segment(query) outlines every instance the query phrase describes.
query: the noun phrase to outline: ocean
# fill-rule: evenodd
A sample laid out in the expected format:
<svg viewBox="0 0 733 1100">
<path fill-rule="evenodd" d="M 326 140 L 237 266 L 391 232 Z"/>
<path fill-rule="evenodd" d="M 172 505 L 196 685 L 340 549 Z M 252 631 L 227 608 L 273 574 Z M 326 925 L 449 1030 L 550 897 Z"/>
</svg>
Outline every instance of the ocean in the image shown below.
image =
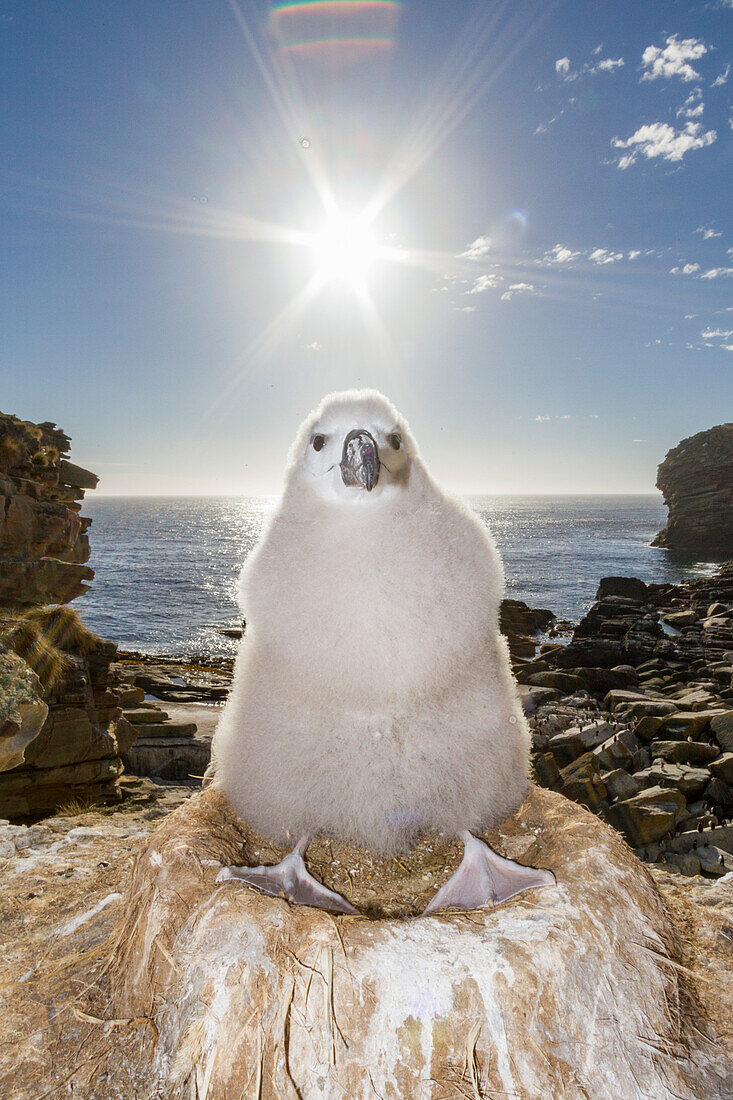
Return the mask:
<svg viewBox="0 0 733 1100">
<path fill-rule="evenodd" d="M 237 625 L 240 617 L 235 600 L 237 576 L 243 562 L 255 544 L 277 499 L 273 497 L 256 498 L 190 497 L 106 498 L 93 496 L 85 501 L 84 513 L 92 518 L 90 564 L 97 572 L 90 592 L 74 603 L 88 627 L 124 648 L 155 654 L 204 657 L 233 655 L 237 644 L 218 633 L 219 628 Z M 561 496 L 553 497 L 485 496 L 466 499 L 492 530 L 506 566 L 507 595 L 553 611 L 559 618 L 577 620 L 592 603 L 600 577 L 610 575 L 637 576 L 648 582 L 673 582 L 711 572 L 715 565 L 649 546 L 651 540 L 666 522 L 666 509 L 658 496 Z"/>
</svg>

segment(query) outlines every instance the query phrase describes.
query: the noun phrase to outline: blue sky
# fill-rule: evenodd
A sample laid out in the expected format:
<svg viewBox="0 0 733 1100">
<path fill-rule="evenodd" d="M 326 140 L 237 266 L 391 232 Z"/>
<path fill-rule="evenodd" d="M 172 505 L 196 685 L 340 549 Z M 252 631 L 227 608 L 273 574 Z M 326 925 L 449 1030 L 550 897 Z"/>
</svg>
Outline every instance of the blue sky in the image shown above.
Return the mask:
<svg viewBox="0 0 733 1100">
<path fill-rule="evenodd" d="M 730 418 L 733 410 L 733 238 L 730 207 L 733 0 L 473 4 L 459 0 L 404 0 L 390 50 L 333 43 L 326 61 L 316 50 L 284 51 L 272 34 L 271 6 L 261 2 L 49 3 L 0 1 L 0 409 L 33 420 L 54 420 L 74 437 L 73 458 L 101 474 L 100 493 L 276 492 L 289 444 L 303 415 L 328 391 L 366 384 L 384 390 L 407 417 L 435 476 L 458 491 L 531 493 L 653 491 L 657 463 L 681 438 Z M 314 250 L 301 239 L 324 222 L 324 190 L 342 211 L 371 210 L 370 234 L 382 250 L 358 288 L 335 279 L 314 290 Z"/>
</svg>

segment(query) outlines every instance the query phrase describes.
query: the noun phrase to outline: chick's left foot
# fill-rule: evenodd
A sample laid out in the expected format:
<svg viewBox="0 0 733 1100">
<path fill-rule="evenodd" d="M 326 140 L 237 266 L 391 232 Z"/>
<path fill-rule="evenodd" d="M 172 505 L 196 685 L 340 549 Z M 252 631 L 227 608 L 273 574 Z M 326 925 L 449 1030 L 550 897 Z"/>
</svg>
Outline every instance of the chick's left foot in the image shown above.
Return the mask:
<svg viewBox="0 0 733 1100">
<path fill-rule="evenodd" d="M 486 844 L 465 830 L 461 835 L 464 846 L 464 853 L 461 863 L 451 878 L 441 888 L 425 909 L 423 914 L 431 914 L 442 908 L 452 907 L 471 909 L 496 904 L 526 890 L 556 884 L 555 874 L 546 869 L 527 867 L 498 855 Z"/>
</svg>

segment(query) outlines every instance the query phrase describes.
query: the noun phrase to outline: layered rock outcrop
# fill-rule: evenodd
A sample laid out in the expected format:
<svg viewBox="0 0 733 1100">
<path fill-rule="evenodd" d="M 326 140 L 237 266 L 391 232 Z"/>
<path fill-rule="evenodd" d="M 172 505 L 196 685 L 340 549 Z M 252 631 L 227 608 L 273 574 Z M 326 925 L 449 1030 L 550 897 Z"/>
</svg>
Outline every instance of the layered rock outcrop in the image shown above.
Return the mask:
<svg viewBox="0 0 733 1100">
<path fill-rule="evenodd" d="M 0 603 L 10 603 L 14 606 L 65 603 L 83 594 L 94 574 L 87 564 L 90 552 L 87 530 L 91 520 L 79 516 L 85 488 L 95 488 L 98 482 L 96 475 L 68 461 L 70 438 L 52 423 L 34 424 L 0 413 L 0 493 L 2 508 L 0 515 Z"/>
<path fill-rule="evenodd" d="M 656 537 L 654 545 L 671 548 L 718 554 L 725 556 L 733 555 L 733 423 L 727 423 L 696 434 L 684 440 L 669 452 L 658 468 L 657 486 L 662 492 L 669 511 L 667 526 Z"/>
<path fill-rule="evenodd" d="M 14 818 L 38 814 L 75 800 L 84 803 L 120 800 L 118 780 L 123 770 L 121 758 L 137 736 L 134 728 L 122 716 L 126 686 L 119 684 L 111 668 L 117 648 L 87 630 L 75 612 L 61 605 L 85 593 L 94 574 L 89 565 L 88 519 L 79 515 L 85 488 L 95 488 L 97 476 L 68 461 L 70 439 L 52 423 L 34 424 L 0 413 L 0 701 L 0 817 Z"/>
<path fill-rule="evenodd" d="M 532 715 L 535 771 L 540 782 L 587 806 L 621 831 L 642 859 L 671 866 L 685 873 L 721 876 L 733 870 L 733 561 L 721 566 L 714 576 L 675 585 L 647 585 L 635 578 L 604 578 L 596 601 L 566 646 L 544 644 L 538 657 L 514 665 L 523 690 L 545 692 Z"/>
</svg>

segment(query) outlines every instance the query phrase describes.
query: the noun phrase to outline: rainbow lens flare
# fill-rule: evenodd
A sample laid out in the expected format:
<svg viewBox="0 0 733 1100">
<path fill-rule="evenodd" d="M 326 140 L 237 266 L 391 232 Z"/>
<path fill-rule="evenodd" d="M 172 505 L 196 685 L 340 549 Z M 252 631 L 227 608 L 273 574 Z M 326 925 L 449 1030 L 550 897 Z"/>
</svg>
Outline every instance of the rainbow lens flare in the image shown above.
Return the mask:
<svg viewBox="0 0 733 1100">
<path fill-rule="evenodd" d="M 287 55 L 332 65 L 347 66 L 390 51 L 394 48 L 397 24 L 401 5 L 395 0 L 300 0 L 300 2 L 282 3 L 273 6 L 270 15 L 270 31 L 280 51 Z"/>
</svg>

